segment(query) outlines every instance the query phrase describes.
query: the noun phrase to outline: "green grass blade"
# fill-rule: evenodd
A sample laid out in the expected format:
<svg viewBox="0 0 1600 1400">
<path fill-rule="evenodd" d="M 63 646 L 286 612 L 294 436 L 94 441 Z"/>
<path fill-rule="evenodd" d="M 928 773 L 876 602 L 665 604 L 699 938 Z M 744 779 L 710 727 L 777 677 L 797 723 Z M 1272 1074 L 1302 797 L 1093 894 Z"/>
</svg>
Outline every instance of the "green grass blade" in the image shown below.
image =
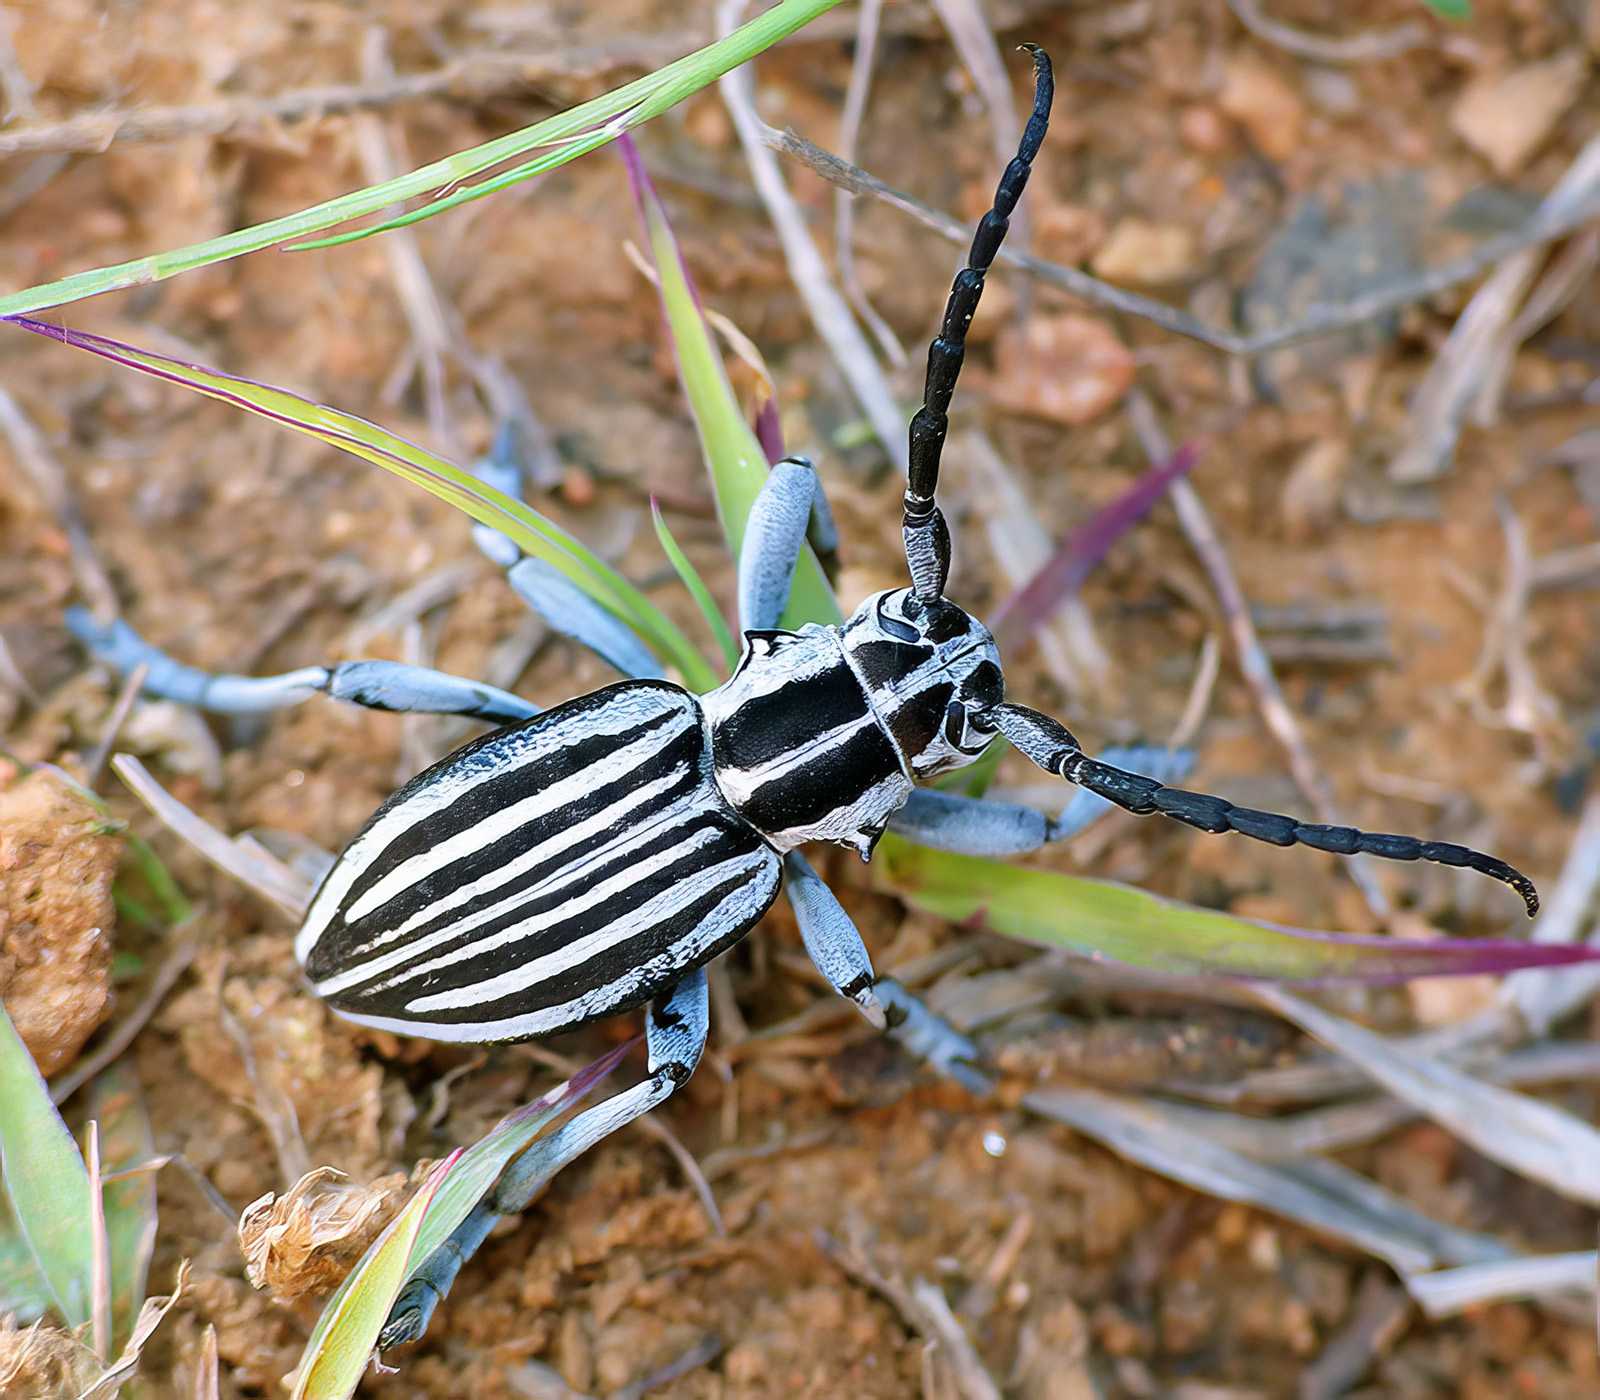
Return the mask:
<svg viewBox="0 0 1600 1400">
<path fill-rule="evenodd" d="M 375 1349 L 377 1338 L 407 1277 L 411 1253 L 430 1204 L 463 1154 L 460 1148 L 435 1167 L 421 1188 L 363 1257 L 331 1299 L 318 1320 L 296 1373 L 292 1400 L 349 1400 L 360 1382 Z"/>
<path fill-rule="evenodd" d="M 19 1326 L 27 1326 L 49 1311 L 53 1301 L 48 1285 L 40 1271 L 26 1240 L 16 1223 L 4 1194 L 0 1192 L 0 1317 L 14 1316 Z"/>
<path fill-rule="evenodd" d="M 157 1230 L 157 1205 L 155 1171 L 140 1171 L 105 1183 L 102 1195 L 109 1248 L 113 1330 L 118 1349 L 129 1337 L 145 1298 L 149 1267 Z M 90 1114 L 99 1123 L 102 1163 L 106 1176 L 155 1157 L 155 1148 L 141 1083 L 130 1056 L 122 1058 L 95 1078 L 90 1087 Z"/>
<path fill-rule="evenodd" d="M 628 624 L 657 655 L 678 668 L 689 687 L 703 691 L 717 684 L 713 671 L 679 629 L 632 584 L 554 523 L 445 460 L 368 421 L 277 388 L 145 351 L 108 338 L 15 316 L 13 324 L 186 387 L 353 453 L 421 486 L 480 521 L 505 533 L 527 552 L 552 563 L 606 609 Z"/>
<path fill-rule="evenodd" d="M 358 1384 L 395 1301 L 414 1269 L 451 1234 L 503 1172 L 507 1164 L 528 1146 L 538 1132 L 595 1088 L 637 1043 L 636 1039 L 616 1048 L 534 1102 L 512 1114 L 470 1149 L 458 1149 L 435 1169 L 415 1198 L 369 1249 L 323 1310 L 298 1368 L 293 1400 L 347 1400 Z"/>
<path fill-rule="evenodd" d="M 638 1042 L 637 1038 L 618 1046 L 536 1100 L 503 1119 L 491 1132 L 464 1152 L 450 1176 L 439 1191 L 414 1242 L 410 1257 L 410 1269 L 414 1269 L 462 1222 L 506 1168 L 552 1120 L 575 1105 L 604 1080 Z"/>
<path fill-rule="evenodd" d="M 36 1064 L 0 1004 L 0 1171 L 16 1222 L 55 1305 L 70 1328 L 89 1322 L 93 1255 L 89 1215 L 89 1184 L 87 1168 L 75 1141 L 52 1102 Z"/>
<path fill-rule="evenodd" d="M 1179 974 L 1308 981 L 1397 981 L 1420 976 L 1507 971 L 1520 966 L 1587 961 L 1596 955 L 1581 947 L 1486 940 L 1446 939 L 1419 941 L 1285 929 L 1183 904 L 1132 887 L 929 850 L 890 835 L 880 840 L 872 867 L 877 887 L 898 894 L 907 904 L 958 924 L 975 925 L 1037 944 Z"/>
<path fill-rule="evenodd" d="M 675 238 L 633 142 L 620 142 L 651 259 L 658 276 L 660 293 L 682 383 L 698 431 L 717 500 L 719 515 L 736 561 L 739 556 L 749 511 L 768 475 L 767 459 L 737 400 Z M 783 625 L 792 628 L 809 621 L 837 624 L 843 620 L 838 604 L 811 549 L 804 548 L 799 561 Z"/>
<path fill-rule="evenodd" d="M 656 499 L 652 497 L 651 503 L 652 517 L 658 539 L 671 564 L 705 618 L 729 671 L 738 663 L 739 649 L 721 612 L 698 572 L 679 546 L 666 524 Z"/>
<path fill-rule="evenodd" d="M 550 119 L 436 162 L 398 179 L 360 190 L 288 216 L 184 248 L 77 274 L 0 298 L 0 315 L 14 315 L 63 304 L 108 291 L 153 283 L 186 271 L 313 235 L 348 221 L 380 213 L 395 203 L 444 191 L 540 148 L 558 146 L 548 155 L 521 165 L 515 175 L 521 179 L 572 159 L 626 129 L 663 112 L 831 8 L 839 0 L 785 0 L 725 38 L 636 81 Z M 482 186 L 452 194 L 424 207 L 421 218 L 486 191 Z"/>
</svg>

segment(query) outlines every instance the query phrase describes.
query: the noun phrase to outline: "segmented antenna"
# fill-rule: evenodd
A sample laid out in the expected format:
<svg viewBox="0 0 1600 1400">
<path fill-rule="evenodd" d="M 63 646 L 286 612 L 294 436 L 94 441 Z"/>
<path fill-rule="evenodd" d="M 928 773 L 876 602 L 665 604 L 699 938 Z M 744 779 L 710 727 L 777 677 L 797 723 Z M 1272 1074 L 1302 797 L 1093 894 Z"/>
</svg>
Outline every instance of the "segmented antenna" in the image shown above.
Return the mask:
<svg viewBox="0 0 1600 1400">
<path fill-rule="evenodd" d="M 1032 44 L 1021 46 L 1033 54 L 1036 82 L 1035 103 L 1016 155 L 1001 177 L 992 206 L 977 226 L 966 265 L 955 277 L 940 332 L 930 346 L 923 404 L 910 425 L 908 485 L 904 496 L 904 543 L 914 592 L 921 601 L 932 602 L 942 595 L 950 563 L 949 531 L 935 501 L 941 454 L 948 427 L 947 412 L 963 359 L 965 336 L 979 302 L 987 272 L 1008 230 L 1009 220 L 1027 184 L 1031 166 L 1046 134 L 1054 87 L 1051 61 L 1045 52 Z"/>
<path fill-rule="evenodd" d="M 1299 844 L 1341 855 L 1365 854 L 1394 861 L 1423 861 L 1475 870 L 1511 887 L 1523 898 L 1530 918 L 1537 913 L 1541 903 L 1534 882 L 1503 860 L 1454 843 L 1425 841 L 1406 835 L 1369 832 L 1350 827 L 1302 822 L 1286 815 L 1239 807 L 1218 796 L 1167 787 L 1155 780 L 1087 757 L 1069 731 L 1052 718 L 1018 705 L 1003 702 L 985 716 L 1010 742 L 1035 763 L 1137 815 L 1159 814 L 1211 833 L 1232 832 L 1280 847 Z"/>
</svg>

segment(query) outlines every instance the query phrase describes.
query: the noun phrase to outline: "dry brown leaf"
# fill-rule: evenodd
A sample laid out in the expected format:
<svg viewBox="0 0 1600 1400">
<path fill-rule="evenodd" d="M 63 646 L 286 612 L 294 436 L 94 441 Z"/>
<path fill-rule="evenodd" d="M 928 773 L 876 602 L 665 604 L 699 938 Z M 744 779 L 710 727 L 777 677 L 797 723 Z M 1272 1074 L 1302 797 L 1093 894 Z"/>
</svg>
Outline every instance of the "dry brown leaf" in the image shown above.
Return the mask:
<svg viewBox="0 0 1600 1400">
<path fill-rule="evenodd" d="M 1574 50 L 1506 71 L 1488 72 L 1473 80 L 1460 95 L 1451 112 L 1451 125 L 1464 142 L 1489 163 L 1496 174 L 1503 177 L 1515 174 L 1553 132 L 1557 124 L 1578 95 L 1587 69 L 1583 57 Z"/>
<path fill-rule="evenodd" d="M 26 1397 L 36 1400 L 48 1400 L 57 1396 L 75 1396 L 95 1379 L 102 1369 L 92 1351 L 70 1333 L 40 1321 L 25 1329 L 18 1329 L 10 1318 L 0 1319 L 0 1395 Z"/>
<path fill-rule="evenodd" d="M 288 1305 L 306 1294 L 324 1292 L 338 1284 L 400 1207 L 408 1178 L 402 1173 L 384 1177 L 365 1187 L 336 1183 L 337 1171 L 321 1166 L 302 1177 L 281 1198 L 270 1192 L 243 1209 L 237 1231 L 250 1283 L 269 1292 L 277 1303 Z"/>
</svg>

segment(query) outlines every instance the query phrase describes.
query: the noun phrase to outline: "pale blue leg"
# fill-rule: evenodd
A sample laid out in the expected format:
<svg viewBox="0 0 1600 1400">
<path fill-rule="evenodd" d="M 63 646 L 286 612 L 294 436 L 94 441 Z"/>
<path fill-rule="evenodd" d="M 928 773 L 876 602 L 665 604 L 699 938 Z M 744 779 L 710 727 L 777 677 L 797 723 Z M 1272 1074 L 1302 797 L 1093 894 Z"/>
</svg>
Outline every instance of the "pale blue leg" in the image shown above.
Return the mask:
<svg viewBox="0 0 1600 1400">
<path fill-rule="evenodd" d="M 913 1055 L 976 1094 L 986 1095 L 993 1089 L 989 1079 L 976 1068 L 977 1047 L 891 978 L 876 979 L 859 932 L 830 889 L 797 851 L 785 855 L 786 892 L 794 909 L 807 952 L 830 985 L 857 1004 L 868 1021 L 878 1029 L 885 1029 Z"/>
<path fill-rule="evenodd" d="M 808 459 L 787 458 L 774 465 L 749 513 L 739 564 L 738 603 L 741 630 L 766 631 L 777 627 L 787 604 L 800 551 L 809 538 L 820 557 L 837 553 L 838 534 L 817 473 Z"/>
<path fill-rule="evenodd" d="M 556 567 L 532 556 L 524 557 L 507 571 L 507 578 L 512 588 L 552 629 L 589 648 L 624 675 L 634 679 L 665 679 L 664 672 L 655 657 L 627 625 L 603 608 Z"/>
<path fill-rule="evenodd" d="M 96 660 L 126 674 L 143 664 L 149 665 L 143 692 L 225 714 L 254 714 L 291 707 L 317 694 L 369 708 L 388 711 L 462 715 L 498 724 L 522 721 L 540 713 L 539 708 L 504 690 L 430 669 L 384 661 L 345 662 L 330 668 L 314 666 L 266 678 L 210 673 L 182 664 L 144 640 L 120 619 L 102 626 L 84 608 L 68 608 L 65 624 Z"/>
<path fill-rule="evenodd" d="M 432 1314 L 453 1283 L 464 1262 L 472 1256 L 499 1217 L 520 1214 L 551 1176 L 602 1139 L 665 1101 L 692 1074 L 705 1047 L 709 1031 L 709 1001 L 705 971 L 700 969 L 686 975 L 665 997 L 651 1004 L 646 1023 L 649 1078 L 573 1119 L 548 1136 L 537 1141 L 509 1165 L 497 1183 L 445 1242 L 424 1260 L 400 1293 L 379 1338 L 379 1348 L 396 1346 L 421 1336 Z"/>
<path fill-rule="evenodd" d="M 508 581 L 519 597 L 555 631 L 589 648 L 624 675 L 634 679 L 665 679 L 659 663 L 630 628 L 597 603 L 554 565 L 524 553 L 508 535 L 480 523 L 473 527 L 473 540 L 487 557 L 507 570 Z M 478 478 L 521 503 L 524 499 L 521 469 L 515 458 L 515 432 L 509 423 L 497 435 L 489 456 L 476 462 L 471 470 Z"/>
<path fill-rule="evenodd" d="M 516 430 L 514 424 L 507 422 L 498 431 L 488 456 L 479 460 L 471 469 L 477 478 L 518 502 L 525 502 L 522 470 L 516 459 Z M 520 548 L 508 535 L 476 521 L 471 529 L 474 543 L 493 562 L 505 569 L 512 567 L 523 555 Z"/>
<path fill-rule="evenodd" d="M 932 849 L 967 855 L 998 857 L 1023 853 L 1076 836 L 1112 808 L 1112 804 L 1095 794 L 1079 789 L 1057 818 L 1032 808 L 983 799 L 969 798 L 933 789 L 916 789 L 903 807 L 890 817 L 887 830 Z M 1148 746 L 1106 749 L 1104 761 L 1168 784 L 1183 779 L 1195 764 L 1193 750 L 1169 750 Z"/>
<path fill-rule="evenodd" d="M 830 889 L 797 850 L 785 855 L 785 890 L 796 916 L 806 950 L 820 973 L 836 991 L 855 1002 L 868 1022 L 881 1031 L 887 1028 L 886 1012 L 874 990 L 875 974 L 860 934 Z"/>
</svg>

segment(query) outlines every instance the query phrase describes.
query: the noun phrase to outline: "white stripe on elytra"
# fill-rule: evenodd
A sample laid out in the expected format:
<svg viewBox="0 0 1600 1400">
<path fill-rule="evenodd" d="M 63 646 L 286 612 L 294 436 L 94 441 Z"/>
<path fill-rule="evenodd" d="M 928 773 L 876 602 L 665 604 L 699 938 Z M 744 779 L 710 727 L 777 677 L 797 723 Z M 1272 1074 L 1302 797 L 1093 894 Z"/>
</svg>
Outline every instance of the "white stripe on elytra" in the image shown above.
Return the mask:
<svg viewBox="0 0 1600 1400">
<path fill-rule="evenodd" d="M 625 733 L 668 715 L 663 727 L 677 733 L 699 718 L 694 698 L 664 688 L 620 695 L 604 705 L 569 716 L 516 737 L 507 744 L 480 752 L 441 772 L 400 805 L 385 812 L 351 844 L 320 887 L 295 942 L 296 957 L 303 965 L 351 888 L 376 856 L 412 827 L 442 811 L 471 788 L 494 777 L 519 770 L 571 745 L 578 738 Z"/>
<path fill-rule="evenodd" d="M 492 812 L 439 843 L 407 859 L 363 892 L 344 913 L 345 923 L 356 923 L 447 866 L 514 833 L 518 828 L 540 821 L 580 798 L 617 781 L 655 757 L 690 728 L 691 718 L 685 714 L 676 725 L 668 723 L 601 757 L 594 764 Z"/>
<path fill-rule="evenodd" d="M 455 922 L 315 984 L 318 994 L 326 997 L 356 986 L 368 985 L 367 992 L 380 991 L 412 979 L 417 975 L 465 957 L 475 956 L 506 943 L 547 931 L 559 917 L 570 914 L 583 896 L 540 914 L 530 915 L 487 940 L 474 940 L 433 962 L 419 965 L 419 959 L 477 929 L 527 905 L 548 891 L 536 886 L 531 890 L 514 892 L 491 906 L 474 909 Z M 681 826 L 685 814 L 679 809 L 670 808 L 646 826 L 626 834 L 615 844 L 623 846 L 647 840 L 663 827 Z M 645 877 L 655 866 L 626 868 L 618 878 L 629 884 Z M 706 839 L 719 835 L 715 828 L 705 828 L 692 840 L 702 845 Z M 548 883 L 568 884 L 566 869 L 555 871 Z"/>
<path fill-rule="evenodd" d="M 606 926 L 542 957 L 490 978 L 410 1001 L 406 1010 L 417 1013 L 476 1006 L 519 992 L 580 965 L 682 911 L 727 877 L 751 874 L 774 859 L 764 848 L 745 852 L 679 880 L 631 912 L 625 923 Z M 513 939 L 519 931 L 513 930 L 488 944 L 474 946 L 465 952 L 475 954 Z M 439 959 L 425 969 L 444 965 L 447 959 Z M 587 898 L 572 903 L 593 904 L 595 900 Z"/>
<path fill-rule="evenodd" d="M 639 988 L 674 970 L 692 967 L 736 924 L 752 920 L 771 893 L 770 881 L 737 887 L 684 938 L 648 962 L 629 968 L 605 987 L 588 990 L 563 1004 L 493 1021 L 456 1023 L 363 1014 L 340 1010 L 335 1013 L 355 1023 L 407 1035 L 421 1035 L 442 1041 L 477 1043 L 528 1039 L 557 1031 L 632 1004 L 629 999 Z M 776 858 L 771 856 L 770 878 L 777 880 Z"/>
<path fill-rule="evenodd" d="M 625 829 L 580 861 L 557 865 L 545 878 L 509 896 L 517 903 L 544 895 L 613 855 L 616 849 L 638 839 L 639 829 L 626 829 L 627 819 L 639 808 L 667 792 L 689 772 L 688 764 L 680 764 L 662 778 L 623 794 L 618 801 L 581 822 L 573 824 L 474 881 L 460 886 L 423 907 L 397 927 L 380 932 L 366 943 L 341 953 L 346 970 L 318 984 L 329 993 L 362 982 L 466 929 L 491 919 L 503 908 L 506 901 L 475 909 L 471 918 L 391 949 L 390 953 L 373 956 L 381 948 L 402 943 L 421 926 L 466 903 L 476 901 L 540 865 L 550 863 L 574 845 L 621 824 Z M 702 785 L 665 809 L 681 819 L 688 802 L 709 797 Z"/>
</svg>

